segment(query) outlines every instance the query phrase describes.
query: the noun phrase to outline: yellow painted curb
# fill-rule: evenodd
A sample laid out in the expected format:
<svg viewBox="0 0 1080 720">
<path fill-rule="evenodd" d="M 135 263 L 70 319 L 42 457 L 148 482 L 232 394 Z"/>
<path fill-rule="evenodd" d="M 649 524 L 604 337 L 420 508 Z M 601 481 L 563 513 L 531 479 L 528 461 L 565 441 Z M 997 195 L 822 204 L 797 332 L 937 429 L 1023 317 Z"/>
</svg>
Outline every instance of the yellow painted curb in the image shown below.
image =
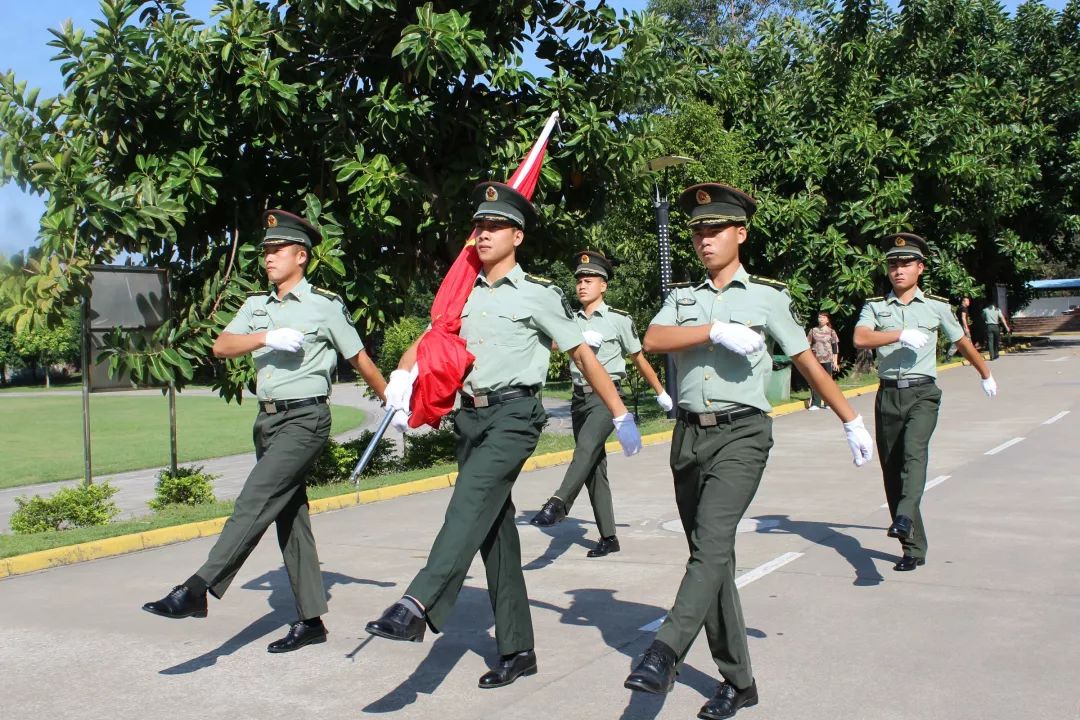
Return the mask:
<svg viewBox="0 0 1080 720">
<path fill-rule="evenodd" d="M 175 543 L 219 534 L 227 519 L 223 517 L 209 520 L 162 528 L 0 559 L 0 578 L 153 548 Z M 457 471 L 410 482 L 319 499 L 309 502 L 310 513 L 315 514 L 451 487 L 456 483 Z M 573 455 L 573 449 L 532 456 L 523 466 L 524 472 L 568 463 Z M 794 401 L 775 407 L 770 414 L 777 417 L 804 410 L 804 402 Z M 642 436 L 642 442 L 645 447 L 671 441 L 672 430 Z M 850 398 L 876 391 L 877 383 L 843 391 L 844 396 Z M 944 371 L 963 366 L 961 361 L 940 365 L 937 370 Z M 1030 348 L 1033 343 L 1026 343 L 1001 352 L 1014 352 Z M 621 449 L 615 440 L 606 444 L 607 451 L 616 452 Z"/>
</svg>

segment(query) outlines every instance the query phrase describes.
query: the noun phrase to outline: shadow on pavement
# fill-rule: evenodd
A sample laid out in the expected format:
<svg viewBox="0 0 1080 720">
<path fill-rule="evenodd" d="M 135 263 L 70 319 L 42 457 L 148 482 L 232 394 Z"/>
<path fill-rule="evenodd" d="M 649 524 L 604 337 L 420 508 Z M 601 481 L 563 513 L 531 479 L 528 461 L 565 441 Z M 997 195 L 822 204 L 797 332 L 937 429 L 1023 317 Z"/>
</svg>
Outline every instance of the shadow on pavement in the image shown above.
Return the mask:
<svg viewBox="0 0 1080 720">
<path fill-rule="evenodd" d="M 283 565 L 278 569 L 264 574 L 243 585 L 244 590 L 270 590 L 268 600 L 271 610 L 217 647 L 199 656 L 160 671 L 161 675 L 178 675 L 190 673 L 213 666 L 221 658 L 232 654 L 243 647 L 296 620 L 296 607 L 286 571 Z M 324 587 L 329 599 L 331 588 L 338 585 L 359 584 L 381 587 L 392 587 L 395 583 L 355 578 L 335 572 L 322 571 Z"/>
<path fill-rule="evenodd" d="M 855 572 L 854 586 L 873 586 L 881 583 L 885 579 L 878 571 L 874 561 L 881 560 L 892 563 L 899 560 L 900 556 L 866 548 L 856 539 L 839 531 L 839 529 L 865 529 L 886 531 L 885 527 L 793 520 L 787 515 L 761 515 L 753 518 L 761 523 L 761 528 L 757 532 L 765 534 L 790 534 L 797 535 L 812 543 L 833 549 L 850 563 Z"/>
<path fill-rule="evenodd" d="M 547 549 L 534 559 L 523 565 L 522 570 L 527 571 L 539 570 L 550 565 L 559 557 L 573 547 L 590 548 L 591 544 L 586 541 L 589 526 L 594 525 L 574 518 L 569 517 L 552 527 L 537 527 L 536 529 L 549 537 L 550 541 Z M 530 513 L 521 512 L 515 522 L 520 525 L 527 525 L 535 513 Z"/>
</svg>

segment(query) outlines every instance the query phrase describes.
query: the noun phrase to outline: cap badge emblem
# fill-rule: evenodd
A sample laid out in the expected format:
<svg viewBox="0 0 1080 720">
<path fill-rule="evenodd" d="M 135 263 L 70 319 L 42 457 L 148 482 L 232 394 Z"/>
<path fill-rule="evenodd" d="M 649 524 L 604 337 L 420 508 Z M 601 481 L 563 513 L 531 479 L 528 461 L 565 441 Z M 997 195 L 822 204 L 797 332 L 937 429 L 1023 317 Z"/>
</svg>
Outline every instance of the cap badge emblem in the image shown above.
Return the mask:
<svg viewBox="0 0 1080 720">
<path fill-rule="evenodd" d="M 275 228 L 278 224 L 278 220 L 275 214 L 269 214 L 266 220 L 266 224 L 268 228 Z"/>
<path fill-rule="evenodd" d="M 895 246 L 898 247 L 902 247 L 906 246 L 907 243 L 905 239 L 901 237 L 897 237 L 895 241 Z"/>
<path fill-rule="evenodd" d="M 587 263 L 591 260 L 590 259 L 589 255 L 583 253 L 580 258 L 580 262 L 583 264 Z"/>
<path fill-rule="evenodd" d="M 498 193 L 496 189 L 492 186 L 488 186 L 485 192 L 485 200 L 488 202 L 494 202 L 498 200 Z"/>
<path fill-rule="evenodd" d="M 708 192 L 703 189 L 699 189 L 696 193 L 696 200 L 699 205 L 709 204 L 712 200 L 712 199 Z"/>
</svg>

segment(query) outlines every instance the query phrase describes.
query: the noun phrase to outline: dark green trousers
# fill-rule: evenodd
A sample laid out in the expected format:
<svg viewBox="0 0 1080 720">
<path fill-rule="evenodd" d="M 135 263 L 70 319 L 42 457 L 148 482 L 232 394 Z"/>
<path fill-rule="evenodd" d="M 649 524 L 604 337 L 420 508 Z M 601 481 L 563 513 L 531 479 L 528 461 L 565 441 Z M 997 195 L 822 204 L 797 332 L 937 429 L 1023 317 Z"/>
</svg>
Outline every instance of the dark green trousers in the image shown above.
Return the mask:
<svg viewBox="0 0 1080 720">
<path fill-rule="evenodd" d="M 434 542 L 426 564 L 404 593 L 418 601 L 425 607 L 428 624 L 439 633 L 451 612 L 473 559 L 479 550 L 485 564 L 489 595 L 495 618 L 495 633 L 500 654 L 506 655 L 534 648 L 534 638 L 526 587 L 521 565 L 521 552 L 511 491 L 523 465 L 535 448 L 547 416 L 538 397 L 525 397 L 479 409 L 461 408 L 455 416 L 455 429 L 457 444 L 458 475 L 442 526 Z"/>
<path fill-rule="evenodd" d="M 875 424 L 878 455 L 883 474 L 884 486 L 891 516 L 904 515 L 912 519 L 913 536 L 901 542 L 904 554 L 925 559 L 927 551 L 927 539 L 920 508 L 926 481 L 930 439 L 936 427 L 942 391 L 933 383 L 903 389 L 879 388 L 875 403 Z"/>
<path fill-rule="evenodd" d="M 986 326 L 987 346 L 990 360 L 998 359 L 1001 345 L 1001 336 L 1000 327 L 996 326 Z"/>
<path fill-rule="evenodd" d="M 756 493 L 772 446 L 772 419 L 763 414 L 704 429 L 678 420 L 674 430 L 670 457 L 674 478 L 676 501 L 691 553 L 685 573 L 673 605 L 655 638 L 675 650 L 682 662 L 703 626 L 714 661 L 724 679 L 742 689 L 752 684 L 753 676 L 739 594 L 735 584 L 735 543 L 737 526 Z"/>
<path fill-rule="evenodd" d="M 573 456 L 562 483 L 554 495 L 564 502 L 568 512 L 583 487 L 587 488 L 598 528 L 601 537 L 610 537 L 616 534 L 612 497 L 607 471 L 605 442 L 613 430 L 613 416 L 597 394 L 574 391 L 571 407 L 575 446 Z"/>
<path fill-rule="evenodd" d="M 318 556 L 309 518 L 305 479 L 306 472 L 319 456 L 330 434 L 331 416 L 327 404 L 320 404 L 270 414 L 260 411 L 253 430 L 257 461 L 236 501 L 233 513 L 226 523 L 206 562 L 196 573 L 206 582 L 210 592 L 219 599 L 224 595 L 236 574 L 271 523 L 276 525 L 278 540 L 301 620 L 326 614 L 327 605 Z"/>
</svg>

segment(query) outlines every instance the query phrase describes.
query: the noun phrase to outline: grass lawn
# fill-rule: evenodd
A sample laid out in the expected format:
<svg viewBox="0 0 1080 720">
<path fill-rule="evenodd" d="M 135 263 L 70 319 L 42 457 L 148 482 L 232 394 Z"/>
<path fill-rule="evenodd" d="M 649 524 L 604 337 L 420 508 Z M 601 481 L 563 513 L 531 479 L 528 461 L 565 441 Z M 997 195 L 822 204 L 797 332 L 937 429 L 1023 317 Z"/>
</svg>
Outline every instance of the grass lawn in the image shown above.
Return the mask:
<svg viewBox="0 0 1080 720">
<path fill-rule="evenodd" d="M 0 488 L 82 477 L 83 460 L 81 396 L 42 396 L 0 398 L 0 457 L 4 457 L 4 471 L 0 478 Z M 95 475 L 164 466 L 169 463 L 168 401 L 163 395 L 140 396 L 96 395 L 90 399 L 93 468 Z M 251 401 L 239 406 L 214 397 L 181 395 L 177 396 L 177 427 L 179 460 L 185 462 L 253 451 L 251 429 L 257 407 Z M 363 423 L 364 413 L 354 408 L 336 406 L 333 410 L 333 433 L 340 433 Z"/>
</svg>

